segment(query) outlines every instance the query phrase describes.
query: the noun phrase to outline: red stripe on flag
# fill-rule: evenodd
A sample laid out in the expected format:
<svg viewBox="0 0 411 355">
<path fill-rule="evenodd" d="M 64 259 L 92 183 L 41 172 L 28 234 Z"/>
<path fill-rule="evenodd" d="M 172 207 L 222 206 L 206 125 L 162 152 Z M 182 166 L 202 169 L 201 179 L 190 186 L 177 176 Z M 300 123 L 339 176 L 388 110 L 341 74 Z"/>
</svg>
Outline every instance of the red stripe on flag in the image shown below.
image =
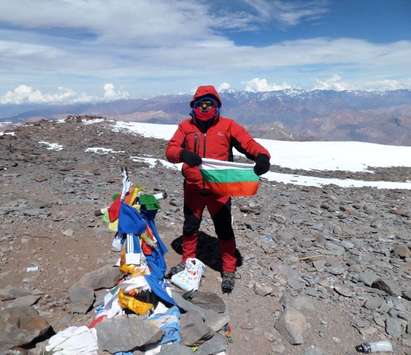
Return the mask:
<svg viewBox="0 0 411 355">
<path fill-rule="evenodd" d="M 259 182 L 247 182 L 225 183 L 219 183 L 205 182 L 206 187 L 216 194 L 224 196 L 238 196 L 236 197 L 245 196 L 250 196 L 255 195 L 259 187 Z"/>
</svg>

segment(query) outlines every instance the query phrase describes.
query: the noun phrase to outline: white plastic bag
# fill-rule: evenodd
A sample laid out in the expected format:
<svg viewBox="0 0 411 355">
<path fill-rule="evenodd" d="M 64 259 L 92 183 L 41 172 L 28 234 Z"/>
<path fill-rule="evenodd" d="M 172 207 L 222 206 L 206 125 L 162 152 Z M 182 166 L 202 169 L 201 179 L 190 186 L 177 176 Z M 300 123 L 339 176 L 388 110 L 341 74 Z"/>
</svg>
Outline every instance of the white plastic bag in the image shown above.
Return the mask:
<svg viewBox="0 0 411 355">
<path fill-rule="evenodd" d="M 171 282 L 185 291 L 198 290 L 202 276 L 205 270 L 205 265 L 199 260 L 195 258 L 188 258 L 185 263 L 185 269 L 182 271 L 176 274 L 171 277 Z"/>
<path fill-rule="evenodd" d="M 123 239 L 120 235 L 116 234 L 112 241 L 112 251 L 115 251 L 120 252 L 122 248 L 123 240 L 121 239 Z"/>
</svg>

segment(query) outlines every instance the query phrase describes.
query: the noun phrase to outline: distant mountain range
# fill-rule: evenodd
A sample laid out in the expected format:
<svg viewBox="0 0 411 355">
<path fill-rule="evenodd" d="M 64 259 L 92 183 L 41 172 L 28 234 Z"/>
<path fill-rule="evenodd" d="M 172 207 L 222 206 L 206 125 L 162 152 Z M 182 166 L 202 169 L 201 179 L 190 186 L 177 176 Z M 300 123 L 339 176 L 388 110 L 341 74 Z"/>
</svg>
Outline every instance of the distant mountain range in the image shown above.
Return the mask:
<svg viewBox="0 0 411 355">
<path fill-rule="evenodd" d="M 317 90 L 313 91 L 293 90 L 254 93 L 248 92 L 225 92 L 221 93 L 223 104 L 222 114 L 233 118 L 247 126 L 254 135 L 264 138 L 310 140 L 351 140 L 400 145 L 411 145 L 411 90 L 403 90 L 376 92 L 354 91 L 335 91 Z M 160 123 L 176 123 L 189 113 L 190 95 L 166 95 L 147 99 L 134 99 L 105 102 L 62 105 L 31 104 L 23 105 L 0 105 L 0 120 L 16 122 L 41 118 L 54 119 L 64 117 L 69 114 L 91 114 L 102 115 L 120 120 Z"/>
</svg>

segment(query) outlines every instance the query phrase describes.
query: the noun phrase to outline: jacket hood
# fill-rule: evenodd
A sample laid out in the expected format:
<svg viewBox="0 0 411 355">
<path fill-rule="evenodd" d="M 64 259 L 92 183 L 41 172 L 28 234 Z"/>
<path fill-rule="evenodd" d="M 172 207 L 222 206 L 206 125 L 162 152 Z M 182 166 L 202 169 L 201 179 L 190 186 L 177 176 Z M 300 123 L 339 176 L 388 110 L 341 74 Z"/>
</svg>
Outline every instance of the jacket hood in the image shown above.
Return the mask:
<svg viewBox="0 0 411 355">
<path fill-rule="evenodd" d="M 210 96 L 214 97 L 217 101 L 218 103 L 218 107 L 221 107 L 221 99 L 217 91 L 214 86 L 210 85 L 207 85 L 203 86 L 199 86 L 196 91 L 190 103 L 190 106 L 193 107 L 194 102 L 200 98 L 204 97 L 205 96 Z"/>
</svg>

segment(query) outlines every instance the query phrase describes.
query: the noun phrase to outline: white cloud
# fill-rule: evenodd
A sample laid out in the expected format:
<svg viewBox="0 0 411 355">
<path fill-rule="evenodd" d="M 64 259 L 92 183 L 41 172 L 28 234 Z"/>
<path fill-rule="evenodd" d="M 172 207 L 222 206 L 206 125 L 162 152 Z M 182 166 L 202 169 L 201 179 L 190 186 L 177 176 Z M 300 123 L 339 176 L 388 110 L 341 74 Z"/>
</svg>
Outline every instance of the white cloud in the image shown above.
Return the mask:
<svg viewBox="0 0 411 355">
<path fill-rule="evenodd" d="M 114 84 L 110 83 L 106 83 L 103 87 L 103 96 L 94 96 L 83 93 L 79 93 L 71 89 L 62 87 L 58 87 L 55 93 L 45 93 L 40 90 L 24 84 L 18 85 L 15 89 L 7 91 L 4 95 L 0 96 L 0 104 L 21 104 L 26 103 L 49 104 L 63 104 L 105 101 L 111 101 L 130 98 L 130 94 L 124 90 L 116 90 Z M 346 82 L 339 74 L 335 74 L 325 79 L 316 79 L 312 90 L 334 90 L 338 91 L 349 90 L 368 90 L 372 91 L 376 90 L 383 91 L 388 90 L 411 89 L 411 79 L 405 80 L 380 80 L 364 82 Z M 299 87 L 293 86 L 286 83 L 270 83 L 264 78 L 255 78 L 245 82 L 245 90 L 251 92 L 263 92 L 293 89 L 300 89 Z M 230 92 L 235 91 L 228 82 L 223 82 L 217 88 L 219 92 Z"/>
<path fill-rule="evenodd" d="M 0 104 L 20 104 L 24 103 L 51 104 L 64 104 L 84 102 L 109 101 L 129 98 L 129 93 L 125 91 L 115 90 L 113 83 L 108 83 L 103 86 L 104 92 L 104 97 L 92 96 L 82 93 L 78 93 L 71 89 L 62 87 L 58 87 L 56 93 L 44 93 L 40 90 L 24 84 L 18 86 L 14 89 L 6 92 L 3 96 L 0 96 Z"/>
<path fill-rule="evenodd" d="M 290 89 L 292 88 L 289 84 L 285 83 L 278 84 L 274 83 L 268 83 L 267 79 L 263 78 L 255 78 L 250 80 L 245 83 L 245 90 L 251 92 L 259 92 L 276 91 L 281 90 Z"/>
<path fill-rule="evenodd" d="M 106 83 L 103 88 L 104 88 L 104 99 L 109 100 L 127 99 L 130 96 L 128 92 L 127 91 L 115 90 L 114 85 L 111 83 Z"/>
<path fill-rule="evenodd" d="M 22 84 L 22 85 L 17 86 L 14 90 L 8 91 L 5 95 L 0 97 L 0 103 L 5 104 L 37 103 L 62 103 L 74 100 L 77 95 L 75 92 L 69 89 L 60 87 L 57 89 L 57 93 L 53 94 L 44 94 L 39 90 L 35 89 L 30 86 Z"/>
<path fill-rule="evenodd" d="M 330 77 L 323 80 L 317 79 L 315 82 L 313 89 L 316 90 L 332 90 L 341 91 L 353 89 L 354 88 L 347 83 L 343 81 L 341 76 L 337 74 L 335 74 Z"/>
<path fill-rule="evenodd" d="M 279 42 L 265 47 L 239 46 L 227 40 L 208 41 L 206 45 L 199 45 L 189 47 L 179 46 L 172 48 L 157 48 L 141 49 L 134 59 L 138 62 L 144 57 L 144 64 L 151 68 L 150 72 L 157 74 L 164 72 L 169 76 L 175 69 L 179 73 L 198 74 L 198 68 L 202 67 L 202 73 L 206 76 L 219 72 L 219 76 L 227 71 L 231 74 L 236 73 L 244 77 L 247 70 L 252 71 L 272 70 L 285 67 L 316 65 L 344 65 L 360 69 L 365 73 L 369 70 L 378 70 L 382 74 L 395 75 L 397 71 L 404 72 L 409 68 L 409 59 L 411 55 L 411 41 L 404 41 L 382 44 L 375 44 L 365 40 L 345 38 L 336 39 L 322 38 L 309 39 Z"/>
<path fill-rule="evenodd" d="M 109 41 L 116 44 L 133 41 L 133 45 L 143 44 L 150 46 L 161 44 L 172 46 L 178 43 L 185 43 L 215 37 L 214 29 L 243 30 L 255 30 L 259 24 L 274 20 L 283 25 L 292 26 L 304 21 L 310 21 L 323 15 L 328 11 L 326 0 L 243 0 L 249 7 L 249 11 L 235 9 L 233 5 L 223 6 L 210 2 L 194 0 L 181 0 L 174 2 L 167 0 L 123 0 L 119 2 L 115 0 L 36 0 L 20 0 L 15 2 L 9 1 L 0 1 L 0 22 L 27 29 L 59 29 L 70 28 L 85 33 L 90 36 L 95 36 L 98 40 Z"/>
<path fill-rule="evenodd" d="M 314 90 L 333 90 L 337 91 L 352 90 L 377 91 L 386 91 L 404 89 L 411 89 L 411 80 L 389 80 L 359 81 L 355 81 L 349 82 L 345 80 L 339 74 L 335 74 L 325 79 L 316 79 L 313 87 L 311 88 Z"/>
<path fill-rule="evenodd" d="M 273 19 L 285 26 L 295 26 L 302 22 L 316 20 L 325 15 L 328 11 L 327 1 L 323 0 L 299 1 L 269 0 L 245 0 L 245 2 L 253 8 L 258 14 L 260 19 L 267 22 Z"/>
<path fill-rule="evenodd" d="M 374 81 L 366 82 L 362 85 L 365 90 L 382 90 L 380 91 L 389 90 L 410 89 L 411 89 L 411 79 L 407 80 L 393 80 L 388 79 L 384 80 L 378 80 Z"/>
<path fill-rule="evenodd" d="M 16 2 L 0 2 L 0 22 L 16 25 L 27 29 L 44 28 L 71 28 L 80 31 L 85 31 L 90 35 L 94 35 L 101 40 L 117 43 L 132 40 L 134 45 L 142 44 L 153 45 L 161 43 L 171 45 L 177 42 L 205 38 L 211 35 L 209 28 L 214 24 L 212 18 L 207 15 L 208 7 L 200 2 L 189 0 L 181 0 L 177 3 L 166 0 L 124 0 L 120 3 L 116 0 L 53 0 L 39 0 L 34 2 L 30 0 L 20 0 Z"/>
<path fill-rule="evenodd" d="M 187 91 L 197 82 L 218 82 L 236 79 L 229 87 L 239 85 L 249 78 L 270 73 L 270 77 L 280 74 L 278 81 L 308 82 L 312 80 L 304 69 L 315 65 L 315 76 L 319 78 L 329 72 L 331 66 L 338 66 L 341 76 L 354 69 L 358 73 L 357 82 L 362 78 L 361 88 L 375 72 L 384 85 L 394 87 L 398 84 L 390 81 L 409 76 L 409 59 L 411 55 L 411 41 L 400 41 L 388 43 L 373 43 L 363 39 L 341 38 L 315 38 L 277 42 L 264 46 L 240 45 L 231 40 L 221 29 L 250 30 L 275 20 L 286 27 L 318 19 L 328 11 L 328 3 L 324 1 L 241 0 L 249 5 L 249 12 L 228 11 L 231 5 L 222 10 L 213 8 L 213 2 L 186 0 L 171 2 L 167 0 L 124 0 L 120 2 L 113 0 L 20 0 L 16 2 L 0 0 L 0 24 L 5 24 L 14 30 L 0 28 L 0 37 L 9 39 L 0 41 L 0 75 L 4 91 L 6 83 L 32 82 L 34 86 L 44 85 L 56 87 L 60 85 L 78 87 L 87 80 L 91 88 L 97 82 L 113 82 L 130 87 L 134 85 L 134 91 L 143 96 L 167 92 Z M 248 84 L 250 90 L 280 90 L 289 86 L 283 83 L 270 83 L 262 81 Z M 125 97 L 126 92 L 108 88 L 103 95 L 108 99 Z M 315 85 L 341 87 L 344 83 L 322 79 Z M 135 84 L 140 79 L 144 86 Z"/>
<path fill-rule="evenodd" d="M 51 46 L 45 45 L 32 44 L 28 43 L 22 44 L 21 42 L 13 41 L 0 40 L 0 58 L 14 57 L 19 58 L 31 59 L 34 57 L 40 57 L 43 59 L 49 59 L 54 58 L 62 54 L 61 51 Z"/>
<path fill-rule="evenodd" d="M 231 87 L 230 83 L 224 82 L 220 84 L 217 89 L 218 91 L 219 92 L 230 91 Z"/>
</svg>

